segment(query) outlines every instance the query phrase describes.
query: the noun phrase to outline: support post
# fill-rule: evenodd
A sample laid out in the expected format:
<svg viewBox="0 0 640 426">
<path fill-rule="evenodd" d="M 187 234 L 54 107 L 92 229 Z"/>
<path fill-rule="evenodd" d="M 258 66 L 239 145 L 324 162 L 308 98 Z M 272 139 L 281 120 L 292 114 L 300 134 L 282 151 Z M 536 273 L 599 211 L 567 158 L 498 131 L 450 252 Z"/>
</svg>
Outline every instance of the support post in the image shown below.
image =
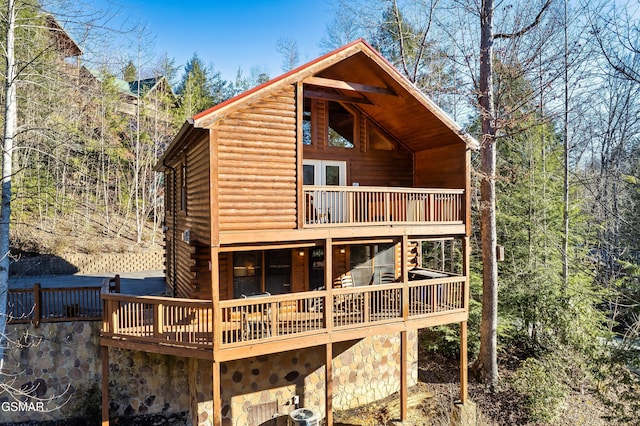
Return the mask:
<svg viewBox="0 0 640 426">
<path fill-rule="evenodd" d="M 36 328 L 38 328 L 40 324 L 42 316 L 42 301 L 41 284 L 35 282 L 33 289 L 34 306 L 33 323 Z"/>
<path fill-rule="evenodd" d="M 332 362 L 333 358 L 332 343 L 328 343 L 325 347 L 326 348 L 325 367 L 325 398 L 326 426 L 333 426 L 333 369 Z"/>
<path fill-rule="evenodd" d="M 191 422 L 194 426 L 199 424 L 198 418 L 199 418 L 198 406 L 197 385 L 197 360 L 193 358 L 188 358 L 188 380 L 189 394 L 190 412 Z"/>
<path fill-rule="evenodd" d="M 467 321 L 460 322 L 460 400 L 462 404 L 466 403 L 468 399 L 468 365 L 467 342 Z"/>
<path fill-rule="evenodd" d="M 101 399 L 101 410 L 102 426 L 109 426 L 109 397 L 108 393 L 109 375 L 109 350 L 107 346 L 101 346 L 101 360 L 102 368 L 101 391 L 102 392 Z"/>
<path fill-rule="evenodd" d="M 333 328 L 333 291 L 332 293 L 333 286 L 333 246 L 331 237 L 325 240 L 325 248 L 324 252 L 325 260 L 325 282 L 326 296 L 324 305 L 325 327 L 328 333 L 331 333 Z"/>
<path fill-rule="evenodd" d="M 408 236 L 403 234 L 401 241 L 401 276 L 403 284 L 402 291 L 402 315 L 405 322 L 409 319 L 409 307 L 410 303 L 409 298 L 409 289 L 408 266 Z"/>
<path fill-rule="evenodd" d="M 408 347 L 408 340 L 407 331 L 401 331 L 400 335 L 401 339 L 400 362 L 400 370 L 401 368 L 400 377 L 400 417 L 402 421 L 406 421 L 408 418 Z"/>
<path fill-rule="evenodd" d="M 213 426 L 222 426 L 222 416 L 221 383 L 220 379 L 221 373 L 220 366 L 221 368 L 221 363 L 214 360 L 212 367 L 212 388 L 213 422 Z"/>
</svg>

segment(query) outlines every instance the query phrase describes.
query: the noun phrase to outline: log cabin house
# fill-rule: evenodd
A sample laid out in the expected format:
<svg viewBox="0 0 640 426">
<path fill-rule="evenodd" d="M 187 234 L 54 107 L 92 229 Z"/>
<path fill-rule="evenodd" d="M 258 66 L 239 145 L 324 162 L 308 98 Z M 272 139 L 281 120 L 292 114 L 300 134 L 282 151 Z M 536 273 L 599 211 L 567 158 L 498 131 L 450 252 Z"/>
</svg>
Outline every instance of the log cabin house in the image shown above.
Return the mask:
<svg viewBox="0 0 640 426">
<path fill-rule="evenodd" d="M 104 295 L 103 352 L 103 421 L 108 422 L 108 349 L 113 347 L 190 358 L 191 413 L 195 424 L 266 424 L 275 415 L 286 415 L 299 406 L 312 409 L 331 426 L 334 410 L 355 406 L 400 391 L 401 418 L 407 418 L 407 388 L 417 380 L 417 329 L 445 324 L 461 324 L 460 399 L 466 401 L 466 322 L 468 317 L 470 206 L 470 153 L 478 144 L 366 42 L 358 40 L 199 114 L 187 121 L 159 161 L 158 170 L 164 173 L 166 213 L 166 279 L 170 298 L 136 297 L 114 294 Z"/>
</svg>

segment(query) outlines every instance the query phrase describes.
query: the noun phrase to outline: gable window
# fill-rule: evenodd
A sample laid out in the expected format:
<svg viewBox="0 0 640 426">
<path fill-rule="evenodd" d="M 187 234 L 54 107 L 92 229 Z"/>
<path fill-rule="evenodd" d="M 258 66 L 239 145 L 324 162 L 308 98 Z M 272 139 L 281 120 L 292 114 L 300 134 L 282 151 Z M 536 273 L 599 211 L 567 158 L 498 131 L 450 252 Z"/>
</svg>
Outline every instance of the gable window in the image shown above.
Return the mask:
<svg viewBox="0 0 640 426">
<path fill-rule="evenodd" d="M 367 120 L 367 132 L 369 147 L 374 150 L 393 151 L 395 148 L 395 144 L 388 135 L 375 125 Z"/>
<path fill-rule="evenodd" d="M 354 115 L 338 102 L 328 101 L 328 145 L 333 147 L 354 148 L 354 131 L 355 119 Z"/>
</svg>

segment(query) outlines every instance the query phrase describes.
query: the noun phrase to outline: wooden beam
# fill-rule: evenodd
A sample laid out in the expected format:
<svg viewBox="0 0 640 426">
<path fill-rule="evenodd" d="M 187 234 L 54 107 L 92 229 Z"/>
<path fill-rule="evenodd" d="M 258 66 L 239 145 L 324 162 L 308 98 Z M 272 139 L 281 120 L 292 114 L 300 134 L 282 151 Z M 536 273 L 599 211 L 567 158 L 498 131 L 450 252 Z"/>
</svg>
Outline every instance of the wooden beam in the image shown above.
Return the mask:
<svg viewBox="0 0 640 426">
<path fill-rule="evenodd" d="M 325 262 L 324 266 L 325 270 L 325 288 L 327 291 L 326 298 L 324 303 L 325 319 L 325 327 L 329 336 L 333 330 L 333 242 L 331 238 L 326 238 L 324 252 Z"/>
<path fill-rule="evenodd" d="M 198 401 L 198 394 L 197 389 L 198 385 L 197 380 L 197 360 L 191 358 L 187 359 L 188 373 L 189 403 L 190 411 L 191 422 L 194 426 L 199 424 L 198 416 L 199 418 Z"/>
<path fill-rule="evenodd" d="M 325 398 L 326 426 L 333 426 L 333 368 L 332 364 L 333 356 L 332 344 L 328 343 L 325 347 L 325 368 Z"/>
<path fill-rule="evenodd" d="M 302 82 L 297 82 L 296 87 L 295 99 L 296 101 L 296 160 L 298 173 L 296 173 L 297 179 L 296 185 L 297 199 L 297 228 L 302 229 L 304 225 L 304 200 L 302 171 L 303 169 L 304 133 L 303 128 L 304 98 L 303 91 L 304 93 Z"/>
<path fill-rule="evenodd" d="M 212 388 L 213 422 L 212 421 L 213 426 L 222 426 L 222 409 L 221 386 L 221 370 L 220 368 L 222 363 L 214 361 L 212 367 Z"/>
<path fill-rule="evenodd" d="M 290 243 L 259 244 L 251 245 L 253 244 L 247 244 L 232 246 L 225 246 L 220 248 L 220 253 L 227 252 L 250 251 L 268 250 L 277 249 L 286 249 L 307 248 L 316 247 L 320 245 L 316 242 L 295 243 Z"/>
<path fill-rule="evenodd" d="M 311 98 L 344 102 L 350 103 L 374 105 L 373 102 L 366 98 L 354 97 L 342 95 L 335 93 L 317 91 L 306 89 L 304 91 L 304 97 Z"/>
<path fill-rule="evenodd" d="M 400 419 L 405 422 L 408 418 L 408 342 L 407 331 L 403 331 L 399 334 L 401 338 L 400 363 Z"/>
<path fill-rule="evenodd" d="M 468 368 L 467 339 L 467 321 L 460 322 L 460 400 L 462 404 L 466 403 L 468 399 Z"/>
<path fill-rule="evenodd" d="M 387 95 L 394 96 L 399 96 L 394 91 L 388 88 L 374 86 L 331 79 L 311 76 L 304 79 L 303 83 L 316 86 L 337 89 L 368 93 Z"/>
<path fill-rule="evenodd" d="M 102 378 L 101 382 L 102 392 L 101 400 L 102 404 L 102 426 L 109 426 L 109 396 L 108 392 L 109 376 L 109 348 L 106 346 L 101 346 L 101 350 Z"/>
</svg>

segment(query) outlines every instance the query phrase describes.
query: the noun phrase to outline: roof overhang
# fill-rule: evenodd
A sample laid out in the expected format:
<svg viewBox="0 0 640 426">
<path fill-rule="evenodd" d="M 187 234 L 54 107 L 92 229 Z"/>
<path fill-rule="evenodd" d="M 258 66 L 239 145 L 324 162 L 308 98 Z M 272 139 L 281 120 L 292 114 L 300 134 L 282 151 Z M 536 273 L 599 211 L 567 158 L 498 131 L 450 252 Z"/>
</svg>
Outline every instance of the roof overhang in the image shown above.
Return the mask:
<svg viewBox="0 0 640 426">
<path fill-rule="evenodd" d="M 479 143 L 364 40 L 360 39 L 226 101 L 194 116 L 194 127 L 210 127 L 219 119 L 231 111 L 261 97 L 267 92 L 299 82 L 304 82 L 305 96 L 322 96 L 356 104 L 359 108 L 391 134 L 399 139 L 411 150 L 420 150 L 442 145 L 462 142 L 472 149 L 478 149 Z"/>
</svg>

